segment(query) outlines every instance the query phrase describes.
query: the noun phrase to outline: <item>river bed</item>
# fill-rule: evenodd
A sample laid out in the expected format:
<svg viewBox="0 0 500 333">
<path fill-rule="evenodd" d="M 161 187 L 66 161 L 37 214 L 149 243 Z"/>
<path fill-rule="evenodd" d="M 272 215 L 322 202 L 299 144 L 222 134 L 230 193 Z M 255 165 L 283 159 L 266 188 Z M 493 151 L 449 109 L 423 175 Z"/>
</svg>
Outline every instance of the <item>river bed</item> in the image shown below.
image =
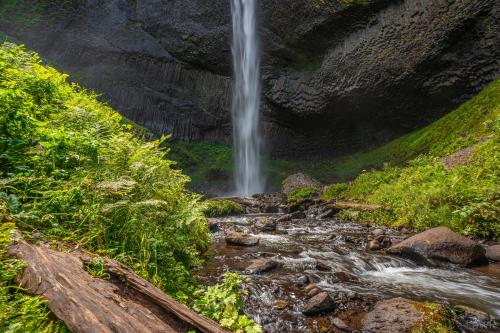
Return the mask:
<svg viewBox="0 0 500 333">
<path fill-rule="evenodd" d="M 214 219 L 220 230 L 214 234 L 213 255 L 204 266 L 196 270 L 195 274 L 206 283 L 213 284 L 226 271 L 243 272 L 251 259 L 267 258 L 278 262 L 278 269 L 252 276 L 244 287 L 249 291 L 244 312 L 261 325 L 266 332 L 333 332 L 332 322 L 335 317 L 341 318 L 353 331 L 361 329 L 361 319 L 377 301 L 399 296 L 418 301 L 435 301 L 449 305 L 467 305 L 500 319 L 500 265 L 491 265 L 482 268 L 468 269 L 452 266 L 444 268 L 431 268 L 418 266 L 409 260 L 366 250 L 366 238 L 373 227 L 356 223 L 342 221 L 337 218 L 321 220 L 310 218 L 278 223 L 275 232 L 259 232 L 253 226 L 256 221 L 267 216 L 245 215 Z M 301 312 L 307 300 L 303 287 L 298 284 L 305 277 L 335 298 L 337 308 L 334 312 L 307 318 Z M 260 239 L 259 245 L 254 247 L 243 247 L 227 245 L 223 236 L 230 231 L 239 231 L 251 234 Z M 386 233 L 393 239 L 403 239 L 409 235 L 386 228 Z M 279 300 L 281 304 L 288 304 L 283 310 L 273 307 Z"/>
</svg>

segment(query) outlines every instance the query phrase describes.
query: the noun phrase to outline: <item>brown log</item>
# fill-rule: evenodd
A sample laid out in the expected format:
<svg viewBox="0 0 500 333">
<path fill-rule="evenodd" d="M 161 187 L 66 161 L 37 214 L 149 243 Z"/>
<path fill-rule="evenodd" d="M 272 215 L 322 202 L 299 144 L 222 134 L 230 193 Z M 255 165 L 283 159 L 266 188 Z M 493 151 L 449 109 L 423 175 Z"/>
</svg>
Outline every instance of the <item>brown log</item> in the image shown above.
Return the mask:
<svg viewBox="0 0 500 333">
<path fill-rule="evenodd" d="M 10 256 L 25 261 L 27 266 L 19 280 L 21 284 L 30 294 L 39 295 L 48 301 L 48 306 L 53 313 L 66 324 L 72 332 L 92 333 L 99 332 L 107 333 L 116 332 L 132 333 L 143 332 L 186 332 L 193 328 L 206 333 L 229 333 L 215 322 L 199 315 L 184 305 L 177 302 L 152 284 L 138 276 L 131 270 L 122 264 L 113 260 L 105 259 L 105 268 L 112 277 L 106 280 L 93 277 L 85 271 L 85 266 L 92 258 L 89 254 L 78 252 L 60 252 L 30 244 L 22 240 L 19 240 L 8 248 Z"/>
<path fill-rule="evenodd" d="M 381 209 L 385 209 L 383 206 L 379 205 L 373 205 L 356 203 L 348 202 L 331 202 L 333 203 L 329 203 L 325 206 L 329 209 L 332 209 L 338 211 L 345 209 L 352 209 L 362 211 L 371 211 Z"/>
</svg>

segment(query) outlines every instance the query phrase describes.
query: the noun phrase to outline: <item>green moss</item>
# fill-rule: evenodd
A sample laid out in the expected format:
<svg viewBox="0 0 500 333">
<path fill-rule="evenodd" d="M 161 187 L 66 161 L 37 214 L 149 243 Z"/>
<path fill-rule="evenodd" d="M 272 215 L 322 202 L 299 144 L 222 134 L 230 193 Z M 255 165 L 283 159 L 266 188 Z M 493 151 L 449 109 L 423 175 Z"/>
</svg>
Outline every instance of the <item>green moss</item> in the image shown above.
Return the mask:
<svg viewBox="0 0 500 333">
<path fill-rule="evenodd" d="M 455 318 L 455 314 L 450 310 L 441 305 L 434 303 L 417 304 L 416 306 L 417 310 L 422 313 L 422 317 L 411 329 L 411 333 L 457 333 L 454 323 Z"/>
<path fill-rule="evenodd" d="M 312 187 L 303 187 L 301 188 L 297 188 L 290 192 L 288 196 L 288 203 L 290 204 L 294 204 L 303 199 L 305 199 L 317 194 L 319 192 L 318 188 Z"/>
<path fill-rule="evenodd" d="M 239 204 L 229 200 L 223 200 L 217 201 L 213 200 L 209 200 L 205 202 L 205 207 L 203 211 L 207 217 L 218 217 L 225 216 L 242 214 L 244 212 L 243 207 Z"/>
</svg>

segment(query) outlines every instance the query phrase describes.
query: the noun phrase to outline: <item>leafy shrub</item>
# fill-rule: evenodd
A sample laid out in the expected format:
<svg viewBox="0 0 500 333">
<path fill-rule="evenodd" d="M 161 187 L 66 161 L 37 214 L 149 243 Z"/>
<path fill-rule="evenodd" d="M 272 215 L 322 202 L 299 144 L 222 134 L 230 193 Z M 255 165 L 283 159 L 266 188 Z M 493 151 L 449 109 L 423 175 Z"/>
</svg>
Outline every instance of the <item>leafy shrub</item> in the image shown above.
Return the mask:
<svg viewBox="0 0 500 333">
<path fill-rule="evenodd" d="M 303 199 L 308 198 L 316 194 L 318 194 L 319 190 L 317 188 L 313 187 L 305 187 L 303 188 L 298 188 L 289 193 L 288 198 L 288 202 L 291 204 L 297 203 L 299 201 Z"/>
<path fill-rule="evenodd" d="M 0 48 L 0 170 L 0 192 L 18 197 L 23 209 L 17 220 L 18 226 L 29 231 L 37 229 L 47 236 L 81 244 L 91 250 L 101 252 L 124 262 L 142 275 L 171 293 L 181 296 L 192 289 L 189 268 L 199 263 L 200 254 L 205 251 L 209 243 L 209 235 L 199 196 L 186 190 L 185 185 L 190 180 L 179 171 L 172 169 L 173 162 L 166 158 L 167 150 L 161 147 L 163 139 L 149 142 L 134 134 L 134 127 L 108 106 L 98 100 L 96 95 L 75 84 L 68 83 L 66 76 L 49 67 L 43 66 L 36 54 L 25 51 L 23 47 L 5 43 Z"/>
<path fill-rule="evenodd" d="M 244 282 L 242 277 L 235 273 L 225 273 L 222 282 L 197 292 L 197 299 L 193 307 L 196 311 L 207 317 L 219 321 L 222 326 L 239 333 L 258 333 L 262 332 L 261 327 L 245 315 L 241 314 L 244 303 L 242 297 L 246 294 L 240 285 Z"/>
<path fill-rule="evenodd" d="M 205 207 L 203 211 L 207 217 L 216 217 L 233 215 L 242 214 L 244 211 L 243 207 L 239 204 L 235 202 L 228 200 L 215 201 L 213 200 L 209 200 L 205 202 Z"/>
</svg>

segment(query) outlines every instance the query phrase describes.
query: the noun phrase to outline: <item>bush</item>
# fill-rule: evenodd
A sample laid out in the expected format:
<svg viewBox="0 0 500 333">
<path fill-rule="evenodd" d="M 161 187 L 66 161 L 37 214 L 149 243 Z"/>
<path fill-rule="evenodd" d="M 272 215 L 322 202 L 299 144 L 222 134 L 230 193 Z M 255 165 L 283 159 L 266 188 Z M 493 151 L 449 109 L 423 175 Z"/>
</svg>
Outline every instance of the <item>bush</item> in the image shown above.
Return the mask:
<svg viewBox="0 0 500 333">
<path fill-rule="evenodd" d="M 215 200 L 209 200 L 205 202 L 205 206 L 203 210 L 204 214 L 208 217 L 218 217 L 225 216 L 242 214 L 244 211 L 243 207 L 239 204 L 229 200 L 213 201 Z"/>
<path fill-rule="evenodd" d="M 23 210 L 16 218 L 18 226 L 26 231 L 39 230 L 48 238 L 62 239 L 84 245 L 89 249 L 119 259 L 167 291 L 181 296 L 192 288 L 189 267 L 199 263 L 200 254 L 206 250 L 209 243 L 209 235 L 199 196 L 186 190 L 185 185 L 190 180 L 179 171 L 172 169 L 172 162 L 166 158 L 167 150 L 160 147 L 164 139 L 148 142 L 134 134 L 134 127 L 108 106 L 98 100 L 96 95 L 75 84 L 68 83 L 66 76 L 49 67 L 43 66 L 36 54 L 25 51 L 23 47 L 5 43 L 0 48 L 0 149 L 0 192 L 18 197 Z"/>
<path fill-rule="evenodd" d="M 243 281 L 242 277 L 234 273 L 225 273 L 222 282 L 197 292 L 198 297 L 193 308 L 203 315 L 220 322 L 222 326 L 238 333 L 258 333 L 262 332 L 261 327 L 245 315 L 241 314 L 244 303 L 242 298 L 246 293 L 240 288 Z"/>
</svg>

